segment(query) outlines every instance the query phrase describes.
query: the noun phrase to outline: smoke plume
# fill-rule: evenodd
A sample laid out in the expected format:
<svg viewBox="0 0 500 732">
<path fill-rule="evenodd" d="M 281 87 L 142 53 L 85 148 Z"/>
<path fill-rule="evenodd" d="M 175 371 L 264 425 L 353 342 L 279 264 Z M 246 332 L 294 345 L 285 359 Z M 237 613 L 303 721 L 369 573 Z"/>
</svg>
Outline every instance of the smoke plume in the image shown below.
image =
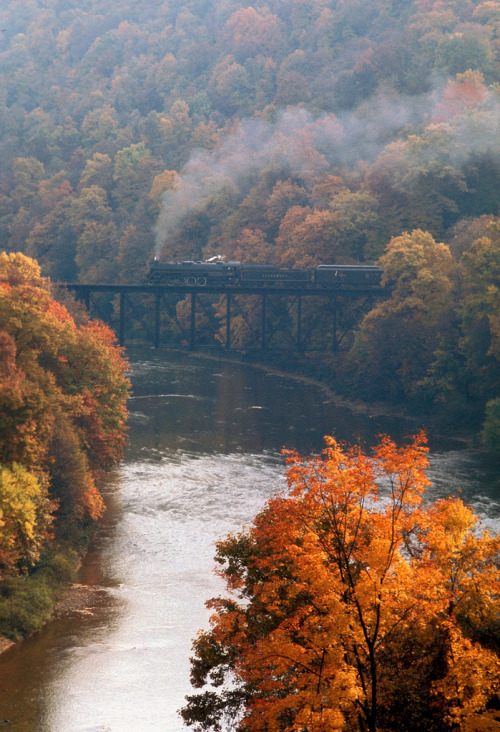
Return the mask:
<svg viewBox="0 0 500 732">
<path fill-rule="evenodd" d="M 437 104 L 442 109 L 442 94 L 444 83 L 441 88 L 425 96 L 392 100 L 382 95 L 370 99 L 354 113 L 326 115 L 318 119 L 304 108 L 289 108 L 279 114 L 273 123 L 263 119 L 242 120 L 214 151 L 197 150 L 180 173 L 175 189 L 167 191 L 164 195 L 156 230 L 156 256 L 160 255 L 162 247 L 186 215 L 228 184 L 237 189 L 249 172 L 263 170 L 269 166 L 286 168 L 309 184 L 324 174 L 340 175 L 344 169 L 352 170 L 362 161 L 371 165 L 387 147 L 398 140 L 406 140 L 409 134 L 420 134 L 431 123 Z M 500 127 L 500 104 L 489 96 L 478 115 L 473 107 L 469 112 L 449 121 L 443 135 L 445 142 L 438 152 L 429 143 L 427 156 L 438 155 L 440 162 L 459 167 L 473 154 L 492 150 L 499 153 Z"/>
</svg>

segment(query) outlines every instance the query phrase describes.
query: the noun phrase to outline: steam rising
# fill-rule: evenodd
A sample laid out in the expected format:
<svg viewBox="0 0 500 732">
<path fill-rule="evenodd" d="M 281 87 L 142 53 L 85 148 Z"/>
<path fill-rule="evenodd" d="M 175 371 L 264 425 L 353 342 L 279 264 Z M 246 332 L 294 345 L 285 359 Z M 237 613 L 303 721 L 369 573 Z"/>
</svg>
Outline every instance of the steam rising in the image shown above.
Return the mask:
<svg viewBox="0 0 500 732">
<path fill-rule="evenodd" d="M 156 256 L 160 255 L 162 247 L 186 215 L 224 187 L 229 186 L 237 189 L 249 172 L 263 170 L 269 166 L 287 168 L 291 174 L 301 177 L 307 185 L 323 174 L 340 175 L 343 169 L 353 169 L 361 160 L 372 164 L 385 148 L 399 139 L 404 140 L 421 125 L 428 125 L 439 100 L 439 93 L 433 91 L 432 95 L 392 101 L 382 96 L 367 101 L 364 107 L 356 112 L 337 116 L 330 114 L 316 120 L 305 108 L 290 108 L 280 113 L 275 123 L 260 119 L 241 121 L 232 133 L 227 136 L 216 150 L 195 152 L 180 174 L 175 189 L 165 192 L 156 229 Z M 473 154 L 491 150 L 500 152 L 500 105 L 489 97 L 479 116 L 474 109 L 446 126 L 445 142 L 437 150 L 432 142 L 418 150 L 419 160 L 423 155 L 423 162 L 438 158 L 441 163 L 459 167 Z"/>
</svg>

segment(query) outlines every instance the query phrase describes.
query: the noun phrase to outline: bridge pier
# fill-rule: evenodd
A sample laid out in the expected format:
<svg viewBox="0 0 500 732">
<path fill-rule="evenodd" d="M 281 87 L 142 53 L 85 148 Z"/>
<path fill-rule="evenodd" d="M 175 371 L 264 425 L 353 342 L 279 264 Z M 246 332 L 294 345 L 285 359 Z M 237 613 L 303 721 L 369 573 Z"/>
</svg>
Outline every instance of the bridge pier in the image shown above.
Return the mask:
<svg viewBox="0 0 500 732">
<path fill-rule="evenodd" d="M 299 352 L 302 350 L 301 340 L 302 338 L 302 298 L 300 293 L 297 298 L 297 328 L 296 347 Z"/>
<path fill-rule="evenodd" d="M 333 353 L 337 352 L 338 347 L 337 330 L 337 297 L 338 296 L 334 295 L 333 300 L 333 318 L 332 347 Z"/>
<path fill-rule="evenodd" d="M 226 295 L 226 337 L 225 348 L 229 350 L 231 343 L 231 293 L 228 292 Z"/>
<path fill-rule="evenodd" d="M 267 293 L 263 291 L 262 298 L 262 308 L 261 331 L 261 346 L 262 350 L 266 350 L 266 326 L 267 304 Z"/>
<path fill-rule="evenodd" d="M 196 333 L 196 292 L 192 291 L 191 294 L 191 314 L 190 312 L 191 317 L 190 328 L 190 345 L 189 343 L 190 350 L 194 350 L 196 339 L 195 341 Z"/>
<path fill-rule="evenodd" d="M 140 346 L 145 341 L 156 348 L 164 347 L 187 348 L 193 350 L 197 347 L 249 350 L 295 350 L 299 352 L 323 351 L 338 352 L 346 336 L 378 298 L 387 296 L 382 287 L 345 287 L 331 288 L 308 286 L 284 287 L 280 284 L 263 287 L 251 286 L 226 287 L 174 285 L 117 285 L 74 283 L 59 285 L 73 292 L 78 300 L 83 302 L 89 311 L 115 328 L 120 345 L 124 346 L 127 341 Z M 198 318 L 197 310 L 206 314 L 207 318 Z M 307 297 L 307 309 L 303 304 Z"/>
<path fill-rule="evenodd" d="M 120 292 L 119 297 L 119 331 L 118 338 L 120 346 L 124 346 L 125 342 L 125 309 L 126 305 L 125 298 L 125 292 Z"/>
<path fill-rule="evenodd" d="M 154 340 L 154 344 L 155 348 L 160 348 L 161 320 L 161 291 L 157 289 L 155 292 L 155 321 Z"/>
</svg>

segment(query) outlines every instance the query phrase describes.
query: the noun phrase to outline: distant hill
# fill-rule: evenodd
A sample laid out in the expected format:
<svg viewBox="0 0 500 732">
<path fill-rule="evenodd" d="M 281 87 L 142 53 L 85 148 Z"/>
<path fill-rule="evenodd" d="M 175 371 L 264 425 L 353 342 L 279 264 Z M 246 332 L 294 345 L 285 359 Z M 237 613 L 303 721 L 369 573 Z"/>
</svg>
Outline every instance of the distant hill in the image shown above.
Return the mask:
<svg viewBox="0 0 500 732">
<path fill-rule="evenodd" d="M 272 0 L 263 6 L 228 1 L 160 2 L 30 2 L 5 0 L 0 10 L 0 146 L 3 162 L 0 180 L 0 236 L 7 251 L 23 250 L 39 260 L 46 273 L 57 279 L 137 279 L 155 248 L 171 258 L 223 253 L 249 260 L 295 261 L 375 260 L 391 237 L 416 226 L 448 239 L 459 219 L 498 213 L 498 183 L 500 7 L 499 2 L 384 2 L 356 0 Z M 304 226 L 318 233 L 304 238 Z"/>
</svg>

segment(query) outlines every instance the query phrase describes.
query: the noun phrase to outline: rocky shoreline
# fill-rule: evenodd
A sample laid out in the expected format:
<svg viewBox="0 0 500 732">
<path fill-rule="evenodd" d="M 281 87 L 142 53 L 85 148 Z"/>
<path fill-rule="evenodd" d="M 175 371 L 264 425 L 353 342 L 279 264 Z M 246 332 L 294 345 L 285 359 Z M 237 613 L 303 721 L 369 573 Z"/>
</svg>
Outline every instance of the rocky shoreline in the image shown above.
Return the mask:
<svg viewBox="0 0 500 732">
<path fill-rule="evenodd" d="M 52 619 L 56 619 L 64 617 L 71 614 L 90 615 L 93 613 L 98 597 L 106 591 L 103 588 L 90 585 L 84 585 L 77 583 L 73 583 L 68 589 L 63 598 L 57 603 L 52 614 Z M 22 642 L 24 638 L 18 641 L 14 641 L 4 636 L 0 636 L 0 654 L 2 654 L 18 643 Z"/>
<path fill-rule="evenodd" d="M 53 616 L 55 618 L 59 618 L 69 614 L 75 613 L 88 615 L 92 614 L 96 603 L 97 597 L 105 592 L 103 588 L 90 585 L 85 585 L 74 583 L 60 602 L 56 605 Z"/>
</svg>

